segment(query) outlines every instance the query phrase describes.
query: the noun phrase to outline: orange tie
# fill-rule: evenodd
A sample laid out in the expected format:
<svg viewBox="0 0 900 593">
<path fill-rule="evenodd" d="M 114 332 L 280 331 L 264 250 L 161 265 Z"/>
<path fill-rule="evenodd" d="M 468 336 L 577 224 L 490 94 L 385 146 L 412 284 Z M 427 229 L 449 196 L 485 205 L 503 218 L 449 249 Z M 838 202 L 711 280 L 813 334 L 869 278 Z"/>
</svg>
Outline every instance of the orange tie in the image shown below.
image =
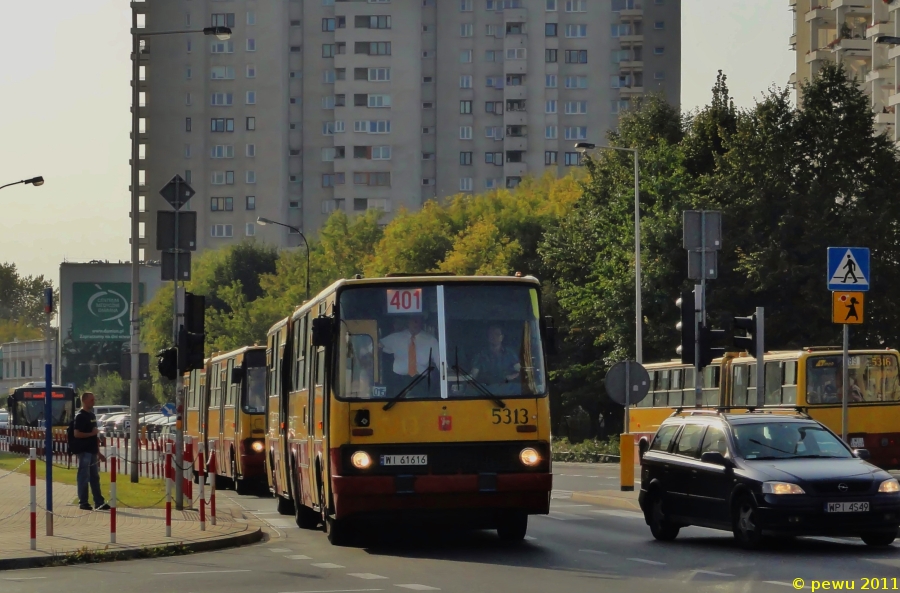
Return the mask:
<svg viewBox="0 0 900 593">
<path fill-rule="evenodd" d="M 408 355 L 408 374 L 411 376 L 415 376 L 417 373 L 417 364 L 416 353 L 415 336 L 411 335 L 409 344 Z"/>
</svg>

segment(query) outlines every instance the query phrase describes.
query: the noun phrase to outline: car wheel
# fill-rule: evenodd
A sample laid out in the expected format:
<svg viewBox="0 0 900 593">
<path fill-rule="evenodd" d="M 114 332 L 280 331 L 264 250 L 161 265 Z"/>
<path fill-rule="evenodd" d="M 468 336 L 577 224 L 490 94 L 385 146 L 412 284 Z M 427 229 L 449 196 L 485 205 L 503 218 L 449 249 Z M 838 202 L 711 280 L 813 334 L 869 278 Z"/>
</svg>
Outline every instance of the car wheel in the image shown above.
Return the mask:
<svg viewBox="0 0 900 593">
<path fill-rule="evenodd" d="M 896 537 L 896 534 L 892 532 L 886 533 L 875 533 L 863 534 L 861 537 L 862 541 L 869 546 L 883 547 L 892 544 Z"/>
<path fill-rule="evenodd" d="M 503 517 L 500 521 L 497 527 L 497 532 L 500 539 L 506 541 L 522 541 L 525 537 L 527 531 L 528 519 L 528 515 L 524 513 L 516 513 L 511 515 Z"/>
<path fill-rule="evenodd" d="M 671 541 L 675 539 L 679 533 L 680 527 L 667 519 L 663 507 L 663 499 L 662 495 L 658 490 L 650 494 L 649 499 L 646 504 L 645 519 L 649 527 L 654 538 L 661 541 Z"/>
<path fill-rule="evenodd" d="M 757 506 L 753 498 L 748 495 L 742 495 L 737 500 L 733 509 L 733 532 L 736 539 L 743 547 L 751 549 L 759 547 L 762 542 L 762 531 L 759 520 L 759 515 Z"/>
</svg>

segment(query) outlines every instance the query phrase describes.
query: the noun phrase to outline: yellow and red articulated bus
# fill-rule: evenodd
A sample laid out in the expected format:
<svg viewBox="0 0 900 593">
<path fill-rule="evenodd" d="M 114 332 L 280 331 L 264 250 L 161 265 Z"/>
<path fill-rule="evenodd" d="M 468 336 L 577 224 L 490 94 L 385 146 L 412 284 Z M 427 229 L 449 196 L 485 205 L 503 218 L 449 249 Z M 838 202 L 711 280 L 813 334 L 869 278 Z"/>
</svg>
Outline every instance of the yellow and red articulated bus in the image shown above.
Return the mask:
<svg viewBox="0 0 900 593">
<path fill-rule="evenodd" d="M 340 280 L 270 329 L 267 343 L 268 385 L 266 456 L 269 484 L 284 514 L 293 512 L 300 528 L 314 528 L 323 523 L 332 544 L 346 541 L 359 525 L 401 520 L 497 530 L 502 539 L 523 539 L 530 514 L 548 514 L 551 488 L 550 423 L 539 282 L 533 277 L 478 277 L 422 276 Z"/>
<path fill-rule="evenodd" d="M 704 369 L 702 375 L 703 407 L 740 407 L 801 409 L 839 435 L 842 431 L 843 362 L 841 349 L 828 347 L 765 353 L 765 383 L 760 397 L 756 382 L 756 359 L 745 354 L 727 354 Z M 898 378 L 898 351 L 888 350 L 850 350 L 848 370 L 848 444 L 854 448 L 866 448 L 871 455 L 870 462 L 885 469 L 900 469 L 900 382 Z M 631 409 L 629 430 L 634 433 L 642 454 L 662 420 L 679 407 L 695 407 L 694 369 L 677 361 L 646 365 L 651 381 L 650 394 Z"/>
</svg>

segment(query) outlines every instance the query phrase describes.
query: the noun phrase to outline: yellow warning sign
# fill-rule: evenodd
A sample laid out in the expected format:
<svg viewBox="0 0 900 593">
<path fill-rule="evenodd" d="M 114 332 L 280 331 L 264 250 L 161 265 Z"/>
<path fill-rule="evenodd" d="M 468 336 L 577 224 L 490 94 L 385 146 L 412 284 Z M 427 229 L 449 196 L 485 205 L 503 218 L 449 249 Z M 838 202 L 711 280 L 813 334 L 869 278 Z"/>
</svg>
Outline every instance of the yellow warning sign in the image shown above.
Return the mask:
<svg viewBox="0 0 900 593">
<path fill-rule="evenodd" d="M 862 324 L 864 320 L 864 292 L 842 292 L 836 291 L 832 293 L 833 295 L 833 323 L 840 324 Z"/>
</svg>

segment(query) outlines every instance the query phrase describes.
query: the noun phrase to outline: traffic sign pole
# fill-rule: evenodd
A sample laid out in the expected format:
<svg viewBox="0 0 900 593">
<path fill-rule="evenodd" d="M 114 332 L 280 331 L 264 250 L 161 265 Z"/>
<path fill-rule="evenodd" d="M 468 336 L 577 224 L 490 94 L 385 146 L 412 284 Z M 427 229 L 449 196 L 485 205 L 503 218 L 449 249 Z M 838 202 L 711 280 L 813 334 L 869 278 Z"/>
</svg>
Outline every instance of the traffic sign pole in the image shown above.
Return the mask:
<svg viewBox="0 0 900 593">
<path fill-rule="evenodd" d="M 842 438 L 845 443 L 849 443 L 848 438 L 848 402 L 849 362 L 849 324 L 843 324 L 843 342 L 842 365 L 842 380 L 843 384 L 842 389 Z"/>
</svg>

